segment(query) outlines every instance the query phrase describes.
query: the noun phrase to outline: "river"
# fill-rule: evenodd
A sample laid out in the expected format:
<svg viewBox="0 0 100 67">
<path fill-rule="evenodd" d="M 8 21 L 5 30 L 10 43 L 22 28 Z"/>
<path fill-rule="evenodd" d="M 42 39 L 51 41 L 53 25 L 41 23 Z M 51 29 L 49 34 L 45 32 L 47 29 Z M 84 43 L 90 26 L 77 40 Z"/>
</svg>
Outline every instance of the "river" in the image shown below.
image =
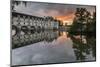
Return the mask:
<svg viewBox="0 0 100 67">
<path fill-rule="evenodd" d="M 44 31 L 42 32 L 37 32 L 39 33 L 35 32 L 34 34 L 24 35 L 18 35 L 13 37 L 13 42 L 18 44 L 19 42 L 19 46 L 17 46 L 17 48 L 12 49 L 12 65 L 23 65 L 36 64 L 40 64 L 55 63 L 72 62 L 90 61 L 94 61 L 96 60 L 94 55 L 95 53 L 95 44 L 88 44 L 88 39 L 87 41 L 86 36 L 74 35 L 69 35 L 69 33 L 64 31 Z M 19 41 L 17 43 L 15 39 L 14 41 L 14 37 L 16 39 Z M 17 39 L 18 37 L 18 36 L 20 37 L 20 40 Z M 25 36 L 26 36 L 26 40 L 25 40 Z M 24 36 L 24 38 L 22 37 L 23 36 Z M 13 43 L 12 45 L 14 45 Z M 29 45 L 26 45 L 27 44 Z"/>
</svg>

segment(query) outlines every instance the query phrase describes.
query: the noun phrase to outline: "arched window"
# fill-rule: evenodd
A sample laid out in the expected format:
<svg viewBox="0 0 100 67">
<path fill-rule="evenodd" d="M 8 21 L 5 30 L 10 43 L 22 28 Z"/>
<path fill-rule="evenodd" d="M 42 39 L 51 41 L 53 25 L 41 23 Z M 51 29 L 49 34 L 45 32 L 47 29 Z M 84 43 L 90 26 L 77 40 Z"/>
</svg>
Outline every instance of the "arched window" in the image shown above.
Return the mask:
<svg viewBox="0 0 100 67">
<path fill-rule="evenodd" d="M 17 26 L 13 25 L 12 26 L 12 36 L 14 36 L 18 33 L 18 29 Z"/>
<path fill-rule="evenodd" d="M 28 33 L 29 30 L 27 26 L 22 26 L 21 29 L 21 31 L 25 32 L 23 33 Z"/>
</svg>

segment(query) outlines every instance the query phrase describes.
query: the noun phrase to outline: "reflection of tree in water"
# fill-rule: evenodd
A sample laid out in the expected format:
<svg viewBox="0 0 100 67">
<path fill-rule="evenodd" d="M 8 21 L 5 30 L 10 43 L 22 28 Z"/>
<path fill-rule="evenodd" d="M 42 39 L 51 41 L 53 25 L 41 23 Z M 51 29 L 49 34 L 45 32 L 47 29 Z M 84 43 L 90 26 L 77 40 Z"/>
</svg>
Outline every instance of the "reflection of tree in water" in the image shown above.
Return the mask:
<svg viewBox="0 0 100 67">
<path fill-rule="evenodd" d="M 73 38 L 75 37 L 71 37 L 71 38 L 73 42 L 73 46 L 74 50 L 77 60 L 84 61 L 86 59 L 88 59 L 87 56 L 88 55 L 92 52 L 93 57 L 95 57 L 95 52 L 96 54 L 95 49 L 96 49 L 95 44 L 95 38 L 94 37 L 88 38 L 87 39 L 87 43 L 85 44 L 81 42 L 83 41 Z"/>
<path fill-rule="evenodd" d="M 83 48 L 86 47 L 79 41 L 81 40 L 78 40 L 72 37 L 73 42 L 73 46 L 74 50 L 77 60 L 84 60 L 85 58 L 84 52 L 87 50 Z"/>
<path fill-rule="evenodd" d="M 96 39 L 94 34 L 91 36 L 88 35 L 87 38 L 87 44 L 90 45 L 91 50 L 92 52 L 92 56 L 95 57 L 96 57 Z"/>
</svg>

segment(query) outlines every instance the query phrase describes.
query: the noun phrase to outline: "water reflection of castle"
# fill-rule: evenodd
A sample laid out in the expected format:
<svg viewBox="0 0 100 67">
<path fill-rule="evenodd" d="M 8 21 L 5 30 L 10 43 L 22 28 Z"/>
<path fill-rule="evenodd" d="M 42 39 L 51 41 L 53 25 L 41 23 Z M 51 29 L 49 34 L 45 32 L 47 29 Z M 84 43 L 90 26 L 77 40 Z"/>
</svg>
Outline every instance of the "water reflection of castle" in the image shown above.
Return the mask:
<svg viewBox="0 0 100 67">
<path fill-rule="evenodd" d="M 23 34 L 25 35 L 21 34 L 17 34 L 17 35 L 12 37 L 12 45 L 13 43 L 12 47 L 15 48 L 27 45 L 32 44 L 43 41 L 51 42 L 52 41 L 55 39 L 57 39 L 58 36 L 59 38 L 59 32 L 57 31 L 46 31 L 42 32 L 42 30 L 40 33 L 36 32 L 33 34 Z"/>
</svg>

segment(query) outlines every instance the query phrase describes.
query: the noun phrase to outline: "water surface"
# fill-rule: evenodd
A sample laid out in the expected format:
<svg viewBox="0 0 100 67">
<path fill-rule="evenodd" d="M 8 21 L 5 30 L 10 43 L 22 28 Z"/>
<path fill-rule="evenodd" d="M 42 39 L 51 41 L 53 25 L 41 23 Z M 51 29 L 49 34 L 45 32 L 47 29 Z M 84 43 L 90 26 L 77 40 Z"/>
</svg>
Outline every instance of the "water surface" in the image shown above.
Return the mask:
<svg viewBox="0 0 100 67">
<path fill-rule="evenodd" d="M 74 35 L 69 35 L 69 33 L 68 32 L 54 31 L 43 31 L 45 32 L 33 33 L 35 34 L 26 35 L 28 39 L 24 40 L 24 42 L 30 42 L 31 44 L 25 46 L 25 45 L 12 50 L 12 65 L 20 65 L 35 64 L 39 64 L 54 63 L 70 62 L 85 61 L 91 61 L 95 60 L 95 55 L 94 57 L 95 49 L 94 50 L 95 43 L 94 45 L 92 44 L 93 45 L 86 43 L 88 42 L 86 38 L 86 36 Z M 21 39 L 19 42 L 21 43 L 20 45 L 22 44 Z M 21 36 L 23 36 L 22 34 Z M 28 40 L 30 41 L 27 41 Z"/>
</svg>

